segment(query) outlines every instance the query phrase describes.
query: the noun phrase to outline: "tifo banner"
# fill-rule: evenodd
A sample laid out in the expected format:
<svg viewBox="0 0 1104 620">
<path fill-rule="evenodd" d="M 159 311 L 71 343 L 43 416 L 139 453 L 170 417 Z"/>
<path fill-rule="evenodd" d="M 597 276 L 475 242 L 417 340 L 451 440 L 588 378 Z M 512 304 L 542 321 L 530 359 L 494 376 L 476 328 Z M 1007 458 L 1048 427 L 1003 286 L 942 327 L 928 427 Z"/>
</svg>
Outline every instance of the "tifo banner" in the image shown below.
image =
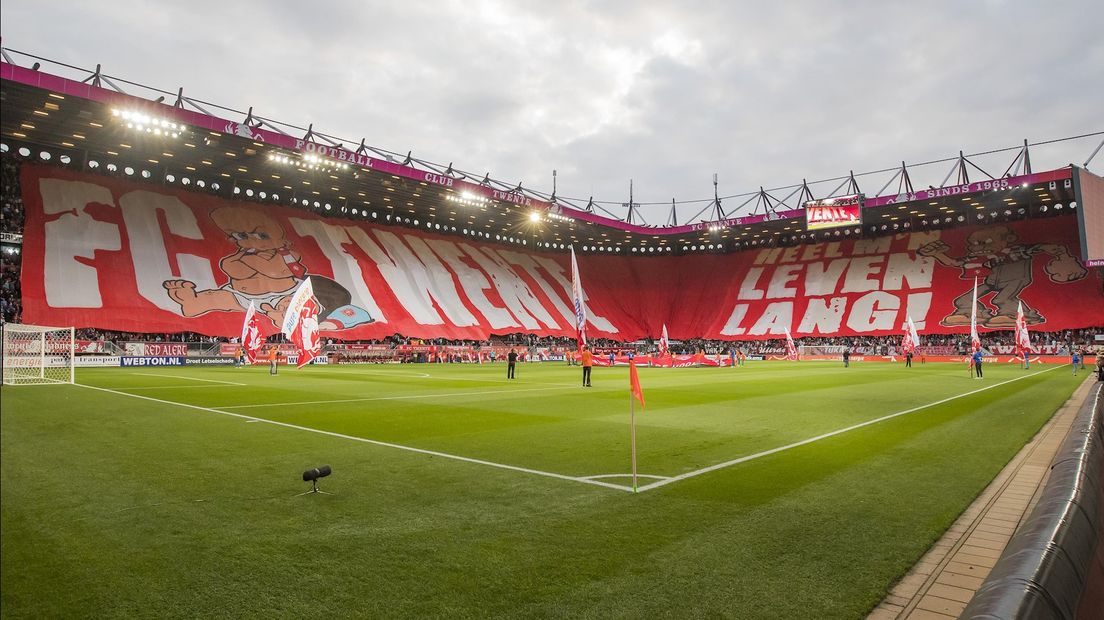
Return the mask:
<svg viewBox="0 0 1104 620">
<path fill-rule="evenodd" d="M 238 338 L 246 309 L 254 302 L 266 335 L 276 333 L 295 289 L 309 275 L 320 307 L 318 325 L 324 339 L 372 339 L 397 334 L 418 338 L 486 339 L 490 334 L 524 333 L 574 337 L 576 332 L 569 256 L 351 220 L 325 218 L 309 211 L 250 203 L 47 167 L 24 165 L 21 173 L 26 213 L 22 274 L 25 322 L 141 332 L 190 332 Z M 792 335 L 899 335 L 909 315 L 921 333 L 968 333 L 974 276 L 978 278 L 980 329 L 1013 329 L 1019 301 L 1034 332 L 1100 325 L 1103 302 L 1100 271 L 1087 271 L 1078 260 L 1076 217 L 1065 217 L 740 252 L 648 258 L 619 255 L 580 255 L 578 259 L 589 337 L 629 340 L 659 336 L 665 322 L 672 338 L 766 339 Z"/>
</svg>

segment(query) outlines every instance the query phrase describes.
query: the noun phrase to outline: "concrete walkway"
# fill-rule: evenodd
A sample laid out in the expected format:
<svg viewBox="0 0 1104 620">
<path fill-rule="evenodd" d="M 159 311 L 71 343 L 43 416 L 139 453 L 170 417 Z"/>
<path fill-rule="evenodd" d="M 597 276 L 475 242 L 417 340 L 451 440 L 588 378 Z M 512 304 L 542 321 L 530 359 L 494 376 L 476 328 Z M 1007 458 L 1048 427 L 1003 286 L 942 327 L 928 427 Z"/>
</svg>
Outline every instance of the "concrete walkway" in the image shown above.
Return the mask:
<svg viewBox="0 0 1104 620">
<path fill-rule="evenodd" d="M 1014 532 L 1033 506 L 1037 493 L 1046 480 L 1051 462 L 1071 426 L 1077 412 L 1096 382 L 1094 373 L 1089 372 L 1087 378 L 1055 415 L 1009 464 L 907 574 L 896 584 L 883 602 L 869 615 L 868 620 L 950 620 L 958 617 L 990 571 Z"/>
</svg>

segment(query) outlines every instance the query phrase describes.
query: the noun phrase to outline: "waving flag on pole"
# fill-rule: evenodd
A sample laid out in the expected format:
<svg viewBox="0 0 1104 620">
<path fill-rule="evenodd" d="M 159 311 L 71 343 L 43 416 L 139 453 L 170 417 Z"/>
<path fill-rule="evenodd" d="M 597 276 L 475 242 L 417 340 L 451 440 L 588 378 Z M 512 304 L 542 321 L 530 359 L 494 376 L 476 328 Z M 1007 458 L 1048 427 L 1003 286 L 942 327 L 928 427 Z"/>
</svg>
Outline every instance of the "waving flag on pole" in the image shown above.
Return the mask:
<svg viewBox="0 0 1104 620">
<path fill-rule="evenodd" d="M 1015 345 L 1017 354 L 1021 355 L 1025 352 L 1033 352 L 1036 351 L 1030 341 L 1030 337 L 1022 308 L 1022 302 L 1018 302 L 1015 333 Z"/>
<path fill-rule="evenodd" d="M 256 363 L 257 357 L 264 346 L 265 339 L 261 332 L 259 317 L 256 312 L 254 302 L 250 301 L 243 324 L 241 338 L 241 345 L 245 351 L 246 359 L 250 364 Z"/>
<path fill-rule="evenodd" d="M 581 282 L 576 257 L 572 245 L 571 250 L 571 277 L 573 302 L 576 320 L 577 336 L 577 343 L 580 350 L 583 346 L 587 344 L 586 333 L 586 323 L 587 319 Z"/>
<path fill-rule="evenodd" d="M 318 321 L 319 305 L 313 294 L 313 288 L 309 276 L 297 288 L 285 313 L 282 327 L 282 331 L 298 348 L 298 360 L 297 367 L 301 368 L 320 355 L 321 349 Z"/>
<path fill-rule="evenodd" d="M 786 342 L 786 360 L 796 361 L 798 357 L 797 351 L 794 342 L 788 329 L 785 330 Z"/>
<path fill-rule="evenodd" d="M 978 351 L 982 348 L 977 329 L 977 323 L 976 319 L 977 313 L 977 277 L 975 276 L 971 312 L 970 334 L 971 342 L 971 347 L 974 352 Z"/>
<path fill-rule="evenodd" d="M 642 409 L 645 407 L 645 403 L 640 383 L 636 366 L 634 361 L 631 357 L 629 361 L 630 370 L 629 374 L 630 380 L 630 421 L 631 455 L 632 486 L 635 493 L 637 490 L 637 456 L 636 443 L 634 398 L 640 402 Z"/>
<path fill-rule="evenodd" d="M 630 389 L 632 396 L 636 398 L 640 403 L 642 408 L 646 407 L 639 379 L 636 365 L 634 360 L 630 358 L 629 364 L 630 368 Z"/>
<path fill-rule="evenodd" d="M 669 355 L 669 341 L 668 336 L 667 329 L 665 324 L 663 324 L 661 336 L 658 343 L 659 349 L 659 355 L 662 357 Z"/>
<path fill-rule="evenodd" d="M 901 348 L 904 353 L 912 352 L 921 344 L 913 322 L 910 316 L 907 319 L 907 325 L 903 335 Z"/>
</svg>

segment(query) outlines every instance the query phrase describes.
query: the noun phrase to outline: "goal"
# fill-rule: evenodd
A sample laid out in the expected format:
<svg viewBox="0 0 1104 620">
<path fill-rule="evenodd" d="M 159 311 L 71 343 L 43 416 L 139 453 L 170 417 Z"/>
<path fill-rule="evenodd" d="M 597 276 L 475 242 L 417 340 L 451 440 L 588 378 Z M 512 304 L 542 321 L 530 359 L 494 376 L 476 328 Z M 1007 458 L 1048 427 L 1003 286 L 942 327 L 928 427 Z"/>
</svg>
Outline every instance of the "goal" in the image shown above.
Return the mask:
<svg viewBox="0 0 1104 620">
<path fill-rule="evenodd" d="M 0 360 L 3 371 L 3 384 L 11 385 L 74 383 L 74 331 L 72 327 L 64 328 L 48 327 L 20 324 L 4 324 L 0 329 L 2 333 L 2 356 Z"/>
</svg>

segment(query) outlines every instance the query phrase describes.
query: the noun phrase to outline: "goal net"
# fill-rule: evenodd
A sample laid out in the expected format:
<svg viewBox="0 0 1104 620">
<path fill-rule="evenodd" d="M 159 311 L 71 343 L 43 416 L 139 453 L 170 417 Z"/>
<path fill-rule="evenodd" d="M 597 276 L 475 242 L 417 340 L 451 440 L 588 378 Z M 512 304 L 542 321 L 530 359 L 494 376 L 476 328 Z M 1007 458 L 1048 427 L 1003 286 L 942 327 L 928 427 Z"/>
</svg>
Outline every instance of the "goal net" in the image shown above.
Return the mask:
<svg viewBox="0 0 1104 620">
<path fill-rule="evenodd" d="M 74 383 L 74 329 L 48 327 L 20 324 L 4 324 L 0 329 L 2 333 L 2 353 L 3 385 Z"/>
</svg>

